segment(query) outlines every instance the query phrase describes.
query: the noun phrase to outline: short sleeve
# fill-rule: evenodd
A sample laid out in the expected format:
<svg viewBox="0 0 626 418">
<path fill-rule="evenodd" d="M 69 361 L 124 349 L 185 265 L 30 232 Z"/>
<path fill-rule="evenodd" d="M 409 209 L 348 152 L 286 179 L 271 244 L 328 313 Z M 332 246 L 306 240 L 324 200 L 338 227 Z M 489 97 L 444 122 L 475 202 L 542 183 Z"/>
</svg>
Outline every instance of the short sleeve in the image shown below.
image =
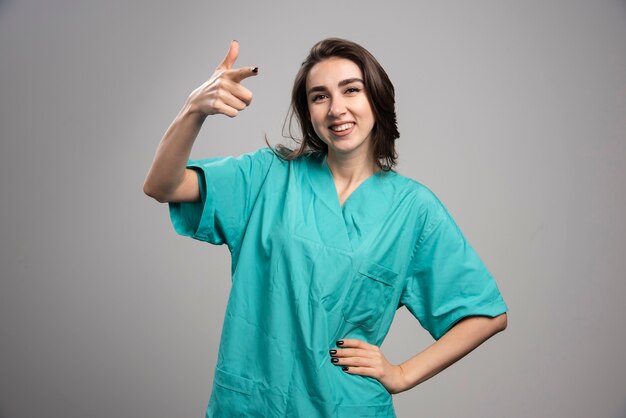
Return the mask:
<svg viewBox="0 0 626 418">
<path fill-rule="evenodd" d="M 456 323 L 465 317 L 476 315 L 494 317 L 507 311 L 507 307 L 492 276 L 477 254 L 467 241 L 443 204 L 433 197 L 434 201 L 428 210 L 426 225 L 419 238 L 409 268 L 409 276 L 401 297 L 401 301 L 435 339 L 439 339 Z"/>
<path fill-rule="evenodd" d="M 201 198 L 199 202 L 169 203 L 170 217 L 174 228 L 177 233 L 214 244 L 220 245 L 226 243 L 231 249 L 240 242 L 257 198 L 260 193 L 273 162 L 276 157 L 271 150 L 266 148 L 255 152 L 235 157 L 214 158 L 201 160 L 190 160 L 187 167 L 197 172 Z"/>
</svg>

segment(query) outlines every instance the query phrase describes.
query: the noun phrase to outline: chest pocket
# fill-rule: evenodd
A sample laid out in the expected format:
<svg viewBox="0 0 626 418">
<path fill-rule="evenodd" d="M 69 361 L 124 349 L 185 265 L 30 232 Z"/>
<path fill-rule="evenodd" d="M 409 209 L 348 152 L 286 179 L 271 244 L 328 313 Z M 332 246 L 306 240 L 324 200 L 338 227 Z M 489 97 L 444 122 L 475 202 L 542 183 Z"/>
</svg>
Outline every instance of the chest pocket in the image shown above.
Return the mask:
<svg viewBox="0 0 626 418">
<path fill-rule="evenodd" d="M 376 263 L 364 262 L 359 269 L 357 274 L 353 277 L 343 305 L 343 315 L 345 321 L 357 326 L 361 327 L 370 332 L 377 330 L 379 326 L 384 312 L 391 302 L 393 296 L 394 284 L 398 274 Z"/>
</svg>

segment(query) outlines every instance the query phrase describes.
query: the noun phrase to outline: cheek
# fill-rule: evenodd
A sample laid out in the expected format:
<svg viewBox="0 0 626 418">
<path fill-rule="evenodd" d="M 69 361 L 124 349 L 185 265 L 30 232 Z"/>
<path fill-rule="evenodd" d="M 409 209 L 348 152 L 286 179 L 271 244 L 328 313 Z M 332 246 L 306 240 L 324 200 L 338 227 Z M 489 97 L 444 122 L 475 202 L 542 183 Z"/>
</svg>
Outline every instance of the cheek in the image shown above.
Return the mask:
<svg viewBox="0 0 626 418">
<path fill-rule="evenodd" d="M 313 129 L 317 136 L 322 142 L 327 143 L 327 141 L 325 136 L 326 134 L 322 126 L 319 125 L 315 123 L 313 123 Z"/>
<path fill-rule="evenodd" d="M 319 138 L 323 138 L 322 133 L 321 135 L 320 128 L 321 126 L 319 116 L 316 114 L 315 110 L 310 107 L 309 108 L 309 120 L 315 133 L 316 133 Z"/>
<path fill-rule="evenodd" d="M 325 122 L 326 120 L 325 115 L 322 110 L 318 107 L 313 107 L 315 108 L 309 108 L 309 110 L 310 120 L 313 126 L 316 130 L 317 131 L 319 127 L 321 127 L 325 126 Z"/>
<path fill-rule="evenodd" d="M 359 109 L 362 115 L 369 118 L 374 118 L 372 108 L 369 102 L 370 101 L 365 100 L 360 103 L 360 107 Z"/>
<path fill-rule="evenodd" d="M 372 110 L 370 105 L 368 104 L 367 104 L 363 107 L 362 111 L 365 118 L 369 120 L 369 121 L 373 126 L 375 123 L 375 117 Z"/>
</svg>

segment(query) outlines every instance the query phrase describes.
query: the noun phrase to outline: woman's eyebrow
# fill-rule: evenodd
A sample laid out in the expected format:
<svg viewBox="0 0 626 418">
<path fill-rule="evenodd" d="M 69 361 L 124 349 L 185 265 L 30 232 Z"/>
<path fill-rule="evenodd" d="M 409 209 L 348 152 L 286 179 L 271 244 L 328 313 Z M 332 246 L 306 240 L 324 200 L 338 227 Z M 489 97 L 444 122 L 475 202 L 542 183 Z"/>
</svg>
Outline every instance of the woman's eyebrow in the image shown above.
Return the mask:
<svg viewBox="0 0 626 418">
<path fill-rule="evenodd" d="M 338 84 L 338 88 L 355 82 L 359 82 L 363 84 L 365 84 L 363 80 L 359 78 L 351 78 L 340 81 Z M 322 86 L 315 86 L 313 87 L 312 87 L 308 90 L 307 94 L 309 94 L 313 92 L 319 92 L 319 91 L 323 92 L 327 90 L 326 87 Z"/>
<path fill-rule="evenodd" d="M 309 94 L 313 92 L 325 92 L 327 89 L 323 86 L 314 86 L 308 90 L 307 94 Z"/>
<path fill-rule="evenodd" d="M 346 79 L 339 82 L 338 85 L 340 87 L 356 82 L 360 82 L 360 83 L 364 84 L 364 82 L 362 79 L 358 78 L 348 78 L 350 79 Z"/>
</svg>

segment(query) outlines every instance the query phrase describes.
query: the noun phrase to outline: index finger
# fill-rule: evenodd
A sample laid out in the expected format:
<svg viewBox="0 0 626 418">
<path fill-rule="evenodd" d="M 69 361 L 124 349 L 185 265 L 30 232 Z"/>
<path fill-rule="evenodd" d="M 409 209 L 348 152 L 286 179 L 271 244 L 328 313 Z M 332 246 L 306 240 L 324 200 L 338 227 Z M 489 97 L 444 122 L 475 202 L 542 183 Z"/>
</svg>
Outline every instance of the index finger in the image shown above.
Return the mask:
<svg viewBox="0 0 626 418">
<path fill-rule="evenodd" d="M 249 77 L 258 75 L 259 69 L 258 67 L 242 67 L 242 68 L 230 70 L 227 73 L 230 79 L 238 83 L 243 80 Z"/>
</svg>

